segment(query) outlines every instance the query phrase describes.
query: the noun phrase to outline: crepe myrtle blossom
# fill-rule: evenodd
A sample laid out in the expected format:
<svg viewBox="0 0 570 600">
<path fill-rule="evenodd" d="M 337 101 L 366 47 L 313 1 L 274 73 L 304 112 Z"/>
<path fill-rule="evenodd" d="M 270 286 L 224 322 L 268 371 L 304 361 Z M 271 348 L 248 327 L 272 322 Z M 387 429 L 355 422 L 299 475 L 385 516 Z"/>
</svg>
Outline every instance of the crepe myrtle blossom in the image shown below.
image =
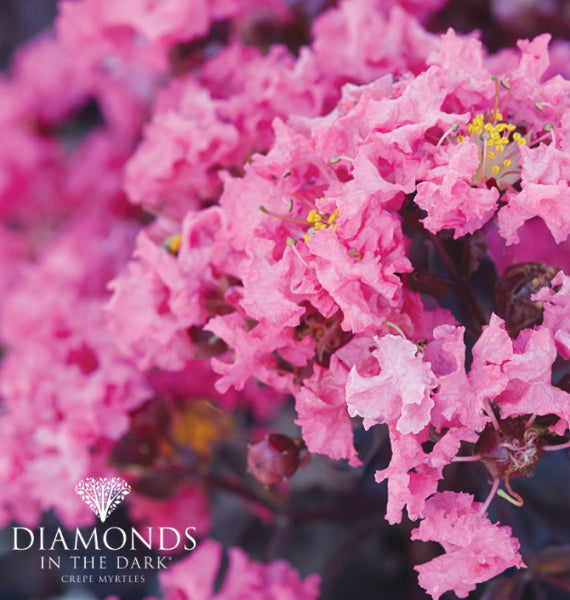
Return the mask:
<svg viewBox="0 0 570 600">
<path fill-rule="evenodd" d="M 531 476 L 543 452 L 567 448 L 570 443 L 562 437 L 569 427 L 570 394 L 551 383 L 553 363 L 556 357 L 555 334 L 547 324 L 522 330 L 514 340 L 508 335 L 503 320 L 494 314 L 473 348 L 473 362 L 468 374 L 464 369 L 463 328 L 442 326 L 435 329 L 432 341 L 420 345 L 402 337 L 390 334 L 374 338 L 370 352 L 376 363 L 360 369 L 353 367 L 347 379 L 346 398 L 349 414 L 362 416 L 365 428 L 380 423 L 388 423 L 392 454 L 389 466 L 376 474 L 377 481 L 388 480 L 387 519 L 392 523 L 401 521 L 404 506 L 411 519 L 423 519 L 413 538 L 438 540 L 448 553 L 419 568 L 420 583 L 436 598 L 451 588 L 463 598 L 475 585 L 511 566 L 524 566 L 518 554 L 518 543 L 510 538 L 510 529 L 492 525 L 483 516 L 496 493 L 520 507 L 525 501 L 511 488 L 510 479 Z M 437 493 L 437 482 L 444 477 L 444 468 L 450 462 L 483 461 L 493 482 L 485 502 L 472 504 L 472 497 L 445 492 L 446 496 Z M 460 528 L 469 515 L 471 533 L 446 541 L 444 523 Z M 456 580 L 438 577 L 452 560 L 461 563 L 461 576 Z M 493 535 L 499 536 L 508 551 L 493 552 L 486 545 Z M 563 293 L 544 288 L 537 296 L 550 299 L 552 311 L 558 295 L 563 299 Z M 473 443 L 473 455 L 457 456 L 461 442 Z M 446 508 L 438 512 L 432 509 L 445 499 Z M 489 529 L 488 537 L 478 537 L 479 528 Z M 444 519 L 432 528 L 431 519 Z M 564 281 L 559 274 L 554 284 Z M 506 492 L 498 487 L 505 484 Z"/>
<path fill-rule="evenodd" d="M 439 139 L 434 157 L 436 167 L 441 160 L 468 181 L 469 189 L 461 186 L 457 178 L 447 173 L 438 181 L 431 175 L 418 188 L 417 203 L 428 212 L 426 227 L 432 231 L 443 226 L 453 226 L 429 197 L 436 191 L 454 190 L 455 198 L 479 192 L 484 207 L 478 218 L 470 225 L 464 220 L 464 231 L 469 232 L 486 222 L 497 210 L 496 201 L 502 206 L 498 213 L 500 232 L 509 244 L 518 241 L 516 230 L 527 220 L 538 215 L 544 220 L 557 242 L 564 241 L 570 231 L 565 223 L 555 216 L 564 180 L 566 159 L 561 149 L 565 147 L 568 82 L 558 75 L 542 83 L 542 76 L 548 66 L 548 35 L 544 34 L 531 42 L 522 40 L 517 44 L 521 53 L 518 65 L 507 72 L 493 75 L 487 71 L 481 46 L 473 40 L 465 41 L 450 33 L 443 38 L 441 50 L 427 60 L 435 67 L 446 68 L 448 96 L 445 103 L 455 112 L 470 115 L 467 124 L 459 118 Z M 462 57 L 471 61 L 468 79 L 463 74 Z M 545 178 L 545 162 L 554 167 Z M 443 149 L 446 155 L 445 159 L 438 153 Z"/>
<path fill-rule="evenodd" d="M 519 544 L 517 540 L 511 537 L 510 527 L 493 524 L 481 513 L 481 505 L 469 494 L 449 492 L 442 492 L 434 495 L 427 501 L 423 519 L 418 528 L 413 530 L 411 535 L 412 539 L 427 541 L 436 540 L 443 546 L 446 553 L 414 568 L 419 572 L 420 585 L 436 600 L 446 591 L 452 590 L 461 598 L 465 598 L 481 582 L 486 581 L 510 567 L 522 568 L 526 566 L 518 552 Z"/>
<path fill-rule="evenodd" d="M 285 47 L 274 47 L 264 57 L 258 49 L 235 43 L 221 50 L 204 64 L 200 72 L 173 80 L 161 90 L 155 103 L 152 118 L 145 128 L 143 141 L 133 156 L 126 170 L 126 189 L 131 201 L 156 212 L 182 218 L 186 212 L 212 203 L 221 193 L 223 181 L 221 175 L 225 169 L 239 174 L 251 154 L 267 150 L 273 141 L 272 120 L 278 116 L 285 119 L 288 114 L 315 116 L 322 113 L 327 97 L 337 100 L 338 92 L 329 81 L 321 80 L 313 61 L 297 63 Z"/>
<path fill-rule="evenodd" d="M 309 378 L 305 379 L 302 386 L 296 396 L 296 408 L 298 416 L 296 423 L 301 426 L 303 438 L 310 452 L 325 454 L 333 459 L 348 459 L 350 465 L 355 467 L 362 464 L 354 447 L 352 426 L 347 410 L 344 390 L 348 373 L 337 357 L 332 355 L 329 369 L 315 365 L 313 375 Z"/>
<path fill-rule="evenodd" d="M 270 239 L 275 249 L 265 258 L 277 268 L 275 272 L 288 271 L 291 275 L 282 278 L 280 286 L 286 298 L 298 306 L 305 299 L 327 319 L 340 308 L 344 317 L 341 324 L 344 331 L 363 331 L 401 302 L 402 281 L 398 274 L 410 270 L 410 265 L 405 255 L 406 245 L 399 220 L 393 214 L 378 207 L 370 207 L 370 225 L 349 220 L 338 207 L 337 195 L 344 192 L 345 166 L 335 167 L 316 152 L 310 139 L 277 121 L 275 125 L 277 138 L 274 147 L 265 157 L 257 155 L 242 180 L 234 180 L 225 189 L 220 201 L 229 221 L 229 237 L 236 250 L 244 251 L 252 257 L 261 239 Z M 244 261 L 244 308 L 249 309 L 255 295 L 263 293 L 260 287 L 266 280 L 252 279 L 254 272 L 248 268 L 252 259 Z M 270 319 L 271 306 L 258 301 L 251 316 L 258 320 Z M 237 196 L 241 198 L 241 209 L 236 203 Z"/>
<path fill-rule="evenodd" d="M 451 462 L 458 451 L 461 441 L 475 442 L 477 438 L 474 430 L 483 428 L 486 420 L 481 411 L 477 411 L 464 369 L 464 356 L 463 329 L 444 325 L 435 329 L 433 341 L 422 347 L 400 336 L 388 334 L 374 340 L 371 355 L 375 361 L 365 369 L 352 368 L 346 382 L 346 399 L 349 415 L 363 417 L 363 426 L 370 427 L 377 423 L 388 423 L 393 457 L 388 468 L 377 473 L 377 481 L 388 480 L 388 502 L 387 519 L 392 523 L 400 521 L 403 507 L 407 506 L 409 516 L 414 519 L 422 516 L 424 501 L 437 490 L 437 481 L 443 478 L 443 467 Z M 421 446 L 430 439 L 430 430 L 435 424 L 442 433 L 429 454 Z"/>
<path fill-rule="evenodd" d="M 384 425 L 390 438 L 391 460 L 375 477 L 388 483 L 387 520 L 397 524 L 406 514 L 419 522 L 412 538 L 440 542 L 445 554 L 417 568 L 422 586 L 436 599 L 449 589 L 461 596 L 507 568 L 524 566 L 510 528 L 488 521 L 485 513 L 496 494 L 520 507 L 525 500 L 511 488 L 512 479 L 531 476 L 544 452 L 569 448 L 570 396 L 567 376 L 553 386 L 553 364 L 570 356 L 568 276 L 553 267 L 528 290 L 538 316 L 517 329 L 494 313 L 478 329 L 466 371 L 466 327 L 409 287 L 413 238 L 403 212 L 413 203 L 421 212 L 423 238 L 441 241 L 443 229 L 458 237 L 495 230 L 490 256 L 495 258 L 505 244 L 513 246 L 500 266 L 522 261 L 524 237 L 540 219 L 551 236 L 546 255 L 567 239 L 569 83 L 559 75 L 547 80 L 549 36 L 518 42 L 518 50 L 491 57 L 473 36 L 429 34 L 412 15 L 436 9 L 442 2 L 344 0 L 314 20 L 312 39 L 296 56 L 284 46 L 248 48 L 239 40 L 261 12 L 290 16 L 289 6 L 279 0 L 61 1 L 56 36 L 42 39 L 17 57 L 11 75 L 1 78 L 0 120 L 7 142 L 0 151 L 1 271 L 0 336 L 4 351 L 0 373 L 1 524 L 15 519 L 33 527 L 51 509 L 70 527 L 94 517 L 67 487 L 84 476 L 118 472 L 144 486 L 126 500 L 132 519 L 142 524 L 182 523 L 190 507 L 201 535 L 213 525 L 204 482 L 213 455 L 235 426 L 230 412 L 244 405 L 256 430 L 292 394 L 303 439 L 272 433 L 250 448 L 250 469 L 267 487 L 292 476 L 314 452 L 361 466 L 354 430 Z M 312 574 L 304 580 L 286 562 L 253 563 L 240 548 L 228 550 L 229 570 L 220 584 L 223 547 L 209 540 L 160 576 L 167 600 L 262 598 L 317 598 L 320 578 Z M 448 464 L 481 460 L 491 481 L 487 498 L 438 491 Z M 95 100 L 105 123 L 78 140 L 65 138 L 58 130 L 91 99 Z M 183 49 L 192 57 L 180 73 L 175 54 Z M 227 33 L 216 34 L 220 19 L 226 21 Z"/>
<path fill-rule="evenodd" d="M 284 46 L 272 45 L 265 56 L 257 49 L 235 41 L 207 56 L 199 69 L 170 81 L 158 93 L 151 118 L 144 131 L 144 138 L 126 169 L 126 189 L 131 201 L 155 212 L 183 217 L 186 212 L 212 202 L 222 191 L 224 170 L 240 174 L 251 154 L 267 152 L 275 138 L 271 123 L 276 117 L 286 121 L 292 116 L 314 117 L 328 113 L 339 99 L 341 87 L 346 81 L 358 84 L 368 83 L 383 75 L 422 71 L 430 52 L 439 47 L 439 38 L 424 31 L 414 17 L 396 7 L 387 18 L 379 11 L 371 13 L 369 3 L 358 0 L 352 0 L 319 16 L 313 26 L 314 43 L 309 47 L 303 47 L 297 60 Z M 384 40 L 384 48 L 377 47 L 379 39 Z"/>
<path fill-rule="evenodd" d="M 244 597 L 262 600 L 298 600 L 316 600 L 319 594 L 320 576 L 313 574 L 302 580 L 296 570 L 284 561 L 280 560 L 265 564 L 251 561 L 240 547 L 228 549 L 229 566 L 226 576 L 219 592 L 214 592 L 214 582 L 222 557 L 223 547 L 212 540 L 204 540 L 189 557 L 160 575 L 160 586 L 171 592 L 178 590 L 186 599 L 237 600 Z"/>
<path fill-rule="evenodd" d="M 111 332 L 120 348 L 143 369 L 158 367 L 171 371 L 181 370 L 199 351 L 200 345 L 208 347 L 208 337 L 201 334 L 201 328 L 212 315 L 229 313 L 234 309 L 228 299 L 237 283 L 234 253 L 224 238 L 226 227 L 225 216 L 217 206 L 198 212 L 189 212 L 181 224 L 167 220 L 157 220 L 149 227 L 139 233 L 133 257 L 121 274 L 109 284 L 113 294 L 106 308 Z M 216 345 L 210 345 L 209 352 L 215 353 Z"/>
<path fill-rule="evenodd" d="M 414 202 L 427 213 L 422 223 L 434 234 L 443 229 L 452 229 L 456 238 L 474 232 L 498 214 L 499 231 L 509 244 L 517 241 L 516 231 L 528 219 L 538 216 L 544 220 L 557 242 L 566 239 L 569 231 L 564 217 L 558 218 L 560 199 L 564 197 L 568 82 L 558 75 L 542 83 L 542 76 L 548 66 L 548 35 L 539 36 L 534 41 L 519 41 L 519 59 L 507 72 L 494 74 L 486 67 L 487 57 L 481 43 L 472 38 L 461 38 L 451 31 L 441 38 L 441 45 L 427 59 L 427 68 L 415 77 L 400 77 L 399 81 L 380 80 L 360 90 L 345 89 L 345 97 L 329 116 L 312 124 L 312 135 L 320 152 L 328 152 L 323 158 L 348 169 L 345 190 L 335 202 L 341 218 L 351 213 L 344 209 L 343 197 L 356 190 L 363 192 L 361 202 L 377 201 L 390 208 L 399 208 L 404 194 L 415 194 Z"/>
<path fill-rule="evenodd" d="M 213 316 L 205 327 L 228 345 L 232 352 L 212 359 L 213 368 L 223 376 L 218 383 L 221 392 L 232 385 L 240 388 L 250 375 L 267 384 L 295 393 L 300 382 L 311 375 L 311 366 L 316 363 L 328 368 L 331 356 L 351 339 L 352 335 L 374 330 L 385 320 L 401 322 L 404 328 L 418 326 L 426 319 L 421 301 L 403 286 L 402 274 L 412 269 L 406 256 L 407 242 L 398 216 L 378 203 L 369 201 L 353 187 L 345 164 L 331 164 L 314 145 L 302 121 L 294 128 L 275 120 L 276 143 L 266 156 L 255 155 L 242 178 L 228 179 L 220 200 L 226 226 L 224 239 L 231 244 L 236 259 L 234 275 L 239 282 L 233 290 L 233 311 Z M 349 207 L 350 198 L 357 204 L 357 209 Z M 379 88 L 384 89 L 391 82 L 382 81 Z M 440 319 L 444 311 L 434 311 Z"/>
</svg>

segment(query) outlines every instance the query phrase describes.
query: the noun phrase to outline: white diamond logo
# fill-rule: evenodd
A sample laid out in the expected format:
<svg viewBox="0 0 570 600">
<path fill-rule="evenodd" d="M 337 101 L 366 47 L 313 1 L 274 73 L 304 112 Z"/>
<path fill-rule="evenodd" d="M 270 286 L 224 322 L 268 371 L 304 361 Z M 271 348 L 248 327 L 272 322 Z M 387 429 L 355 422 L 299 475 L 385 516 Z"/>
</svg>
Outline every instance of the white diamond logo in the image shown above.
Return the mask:
<svg viewBox="0 0 570 600">
<path fill-rule="evenodd" d="M 131 491 L 131 486 L 120 477 L 104 478 L 97 478 L 89 477 L 79 482 L 74 489 L 87 505 L 92 509 L 103 523 L 111 513 Z"/>
</svg>

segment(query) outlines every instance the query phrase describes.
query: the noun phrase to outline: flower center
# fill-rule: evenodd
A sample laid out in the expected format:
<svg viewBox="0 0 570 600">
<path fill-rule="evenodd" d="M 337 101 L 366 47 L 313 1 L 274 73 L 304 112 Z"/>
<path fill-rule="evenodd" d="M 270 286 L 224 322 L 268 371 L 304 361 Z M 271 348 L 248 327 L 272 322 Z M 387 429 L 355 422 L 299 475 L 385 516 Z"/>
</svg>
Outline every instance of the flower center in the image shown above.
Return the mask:
<svg viewBox="0 0 570 600">
<path fill-rule="evenodd" d="M 479 166 L 473 178 L 473 184 L 494 180 L 498 188 L 502 191 L 514 185 L 520 178 L 521 168 L 519 162 L 520 155 L 519 146 L 526 145 L 531 133 L 522 134 L 516 130 L 516 125 L 503 121 L 503 116 L 498 110 L 486 115 L 478 114 L 467 126 L 467 132 L 472 142 L 478 146 L 479 152 Z M 459 144 L 466 136 L 460 135 L 456 138 Z"/>
<path fill-rule="evenodd" d="M 310 236 L 319 230 L 330 228 L 336 229 L 336 221 L 339 215 L 338 208 L 332 214 L 319 212 L 316 208 L 312 208 L 309 212 L 305 221 L 299 218 L 284 215 L 268 210 L 262 205 L 258 207 L 263 213 L 284 221 L 300 225 L 305 227 L 309 224 L 309 229 L 304 233 L 303 239 L 305 243 L 309 240 Z M 295 244 L 296 238 L 291 238 Z"/>
<path fill-rule="evenodd" d="M 307 242 L 310 236 L 316 231 L 323 229 L 331 228 L 336 229 L 336 221 L 339 215 L 338 209 L 335 209 L 332 215 L 324 214 L 312 208 L 307 217 L 307 223 L 311 225 L 304 237 L 304 241 Z"/>
<path fill-rule="evenodd" d="M 462 132 L 457 123 L 453 123 L 451 127 L 440 139 L 437 146 L 450 141 L 449 136 L 455 134 L 455 142 L 460 143 L 468 139 L 478 147 L 479 157 L 479 165 L 473 177 L 472 182 L 475 186 L 483 184 L 489 187 L 496 186 L 501 193 L 520 182 L 522 169 L 520 163 L 520 147 L 527 145 L 532 148 L 543 142 L 551 143 L 555 141 L 553 124 L 548 123 L 544 125 L 544 131 L 537 134 L 523 122 L 516 125 L 504 117 L 500 104 L 500 85 L 510 90 L 510 85 L 495 78 L 496 89 L 495 101 L 493 109 L 475 115 Z M 543 104 L 535 102 L 534 106 L 539 112 L 543 110 Z M 509 99 L 507 94 L 504 104 Z"/>
</svg>

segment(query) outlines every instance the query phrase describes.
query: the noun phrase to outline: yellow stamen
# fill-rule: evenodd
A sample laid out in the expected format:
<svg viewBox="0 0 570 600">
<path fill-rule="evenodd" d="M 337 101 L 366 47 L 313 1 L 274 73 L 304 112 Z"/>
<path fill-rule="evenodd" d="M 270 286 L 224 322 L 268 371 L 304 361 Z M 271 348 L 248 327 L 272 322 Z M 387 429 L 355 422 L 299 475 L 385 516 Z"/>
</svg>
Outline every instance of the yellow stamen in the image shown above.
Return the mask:
<svg viewBox="0 0 570 600">
<path fill-rule="evenodd" d="M 487 154 L 487 158 L 491 160 L 493 160 L 495 158 L 495 154 L 492 152 L 488 152 Z"/>
<path fill-rule="evenodd" d="M 307 217 L 307 222 L 310 223 L 317 223 L 321 221 L 322 220 L 322 216 L 314 209 L 312 209 L 309 213 Z"/>
<path fill-rule="evenodd" d="M 503 164 L 506 168 L 507 167 L 511 166 L 512 162 L 510 159 L 507 159 L 503 160 Z"/>
<path fill-rule="evenodd" d="M 499 173 L 500 167 L 496 165 L 492 167 L 492 171 L 493 175 L 497 175 Z"/>
<path fill-rule="evenodd" d="M 175 234 L 172 234 L 167 237 L 163 245 L 163 248 L 173 255 L 177 255 L 180 249 L 182 242 L 182 236 L 179 232 Z"/>
</svg>

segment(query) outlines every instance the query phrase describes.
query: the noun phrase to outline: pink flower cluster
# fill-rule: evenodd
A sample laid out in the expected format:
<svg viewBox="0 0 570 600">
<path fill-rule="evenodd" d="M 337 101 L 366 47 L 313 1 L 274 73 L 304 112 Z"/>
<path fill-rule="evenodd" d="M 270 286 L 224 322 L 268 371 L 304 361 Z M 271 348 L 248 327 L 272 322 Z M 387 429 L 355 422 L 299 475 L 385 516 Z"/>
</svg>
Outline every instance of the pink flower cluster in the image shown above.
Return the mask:
<svg viewBox="0 0 570 600">
<path fill-rule="evenodd" d="M 190 510 L 202 536 L 213 522 L 207 495 L 216 446 L 231 436 L 232 412 L 245 409 L 260 432 L 289 395 L 293 396 L 302 437 L 309 452 L 361 466 L 355 432 L 381 425 L 390 433 L 391 461 L 375 478 L 388 483 L 387 521 L 398 524 L 404 513 L 418 523 L 411 539 L 439 542 L 445 553 L 417 567 L 420 585 L 436 600 L 449 589 L 461 597 L 508 568 L 525 566 L 510 527 L 489 521 L 487 508 L 502 483 L 511 502 L 521 501 L 510 480 L 531 475 L 543 452 L 569 446 L 570 388 L 553 384 L 553 363 L 570 359 L 570 307 L 568 182 L 570 178 L 570 81 L 551 71 L 547 33 L 491 56 L 475 35 L 429 33 L 418 20 L 444 3 L 344 1 L 313 18 L 310 41 L 296 54 L 283 44 L 258 47 L 245 43 L 261 20 L 290 25 L 296 16 L 285 0 L 61 1 L 56 30 L 19 51 L 1 83 L 0 119 L 5 141 L 0 152 L 0 340 L 4 353 L 0 371 L 1 521 L 36 525 L 43 511 L 53 509 L 68 526 L 86 524 L 93 515 L 69 489 L 82 477 L 119 473 L 140 485 L 128 499 L 131 518 L 140 523 L 182 523 Z M 213 590 L 223 548 L 205 539 L 194 553 L 161 576 L 166 599 L 318 598 L 318 575 L 303 580 L 286 562 L 252 563 L 240 547 L 229 550 L 230 567 L 220 591 Z M 448 464 L 479 459 L 488 469 L 492 489 L 487 499 L 441 489 Z M 484 259 L 495 263 L 506 309 L 479 304 L 470 279 Z M 96 103 L 102 122 L 84 134 L 77 123 L 87 105 Z M 436 301 L 452 289 L 456 305 Z"/>
</svg>

